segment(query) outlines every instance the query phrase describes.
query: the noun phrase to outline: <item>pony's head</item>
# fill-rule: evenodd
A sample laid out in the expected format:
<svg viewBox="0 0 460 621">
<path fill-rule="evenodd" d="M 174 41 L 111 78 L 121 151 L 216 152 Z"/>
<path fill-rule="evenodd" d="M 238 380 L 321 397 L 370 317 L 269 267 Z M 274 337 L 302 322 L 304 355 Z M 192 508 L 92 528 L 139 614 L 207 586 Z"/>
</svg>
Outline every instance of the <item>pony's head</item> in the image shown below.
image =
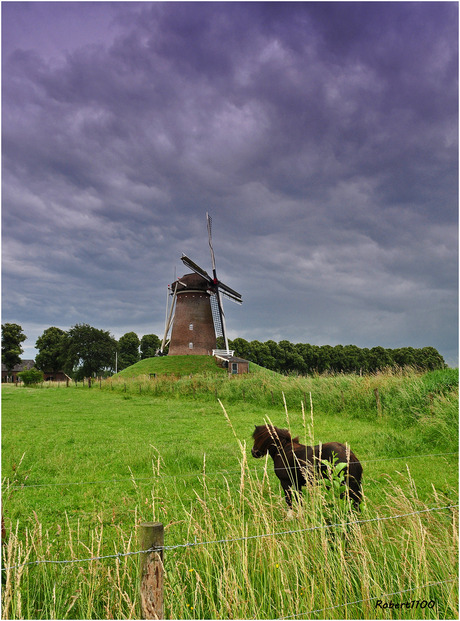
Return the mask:
<svg viewBox="0 0 460 621">
<path fill-rule="evenodd" d="M 291 441 L 291 436 L 288 430 L 284 429 L 280 429 L 272 425 L 264 424 L 265 425 L 256 426 L 252 436 L 254 440 L 254 444 L 251 453 L 254 458 L 260 458 L 267 454 L 270 447 L 274 446 L 280 449 L 286 441 Z"/>
</svg>

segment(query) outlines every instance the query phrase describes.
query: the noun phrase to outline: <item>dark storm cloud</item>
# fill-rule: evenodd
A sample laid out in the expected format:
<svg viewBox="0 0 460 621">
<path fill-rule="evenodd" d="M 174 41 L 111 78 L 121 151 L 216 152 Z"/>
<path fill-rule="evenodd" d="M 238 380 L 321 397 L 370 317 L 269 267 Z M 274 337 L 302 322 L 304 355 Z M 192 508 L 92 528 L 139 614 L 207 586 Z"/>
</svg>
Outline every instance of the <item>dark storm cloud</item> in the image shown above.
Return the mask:
<svg viewBox="0 0 460 621">
<path fill-rule="evenodd" d="M 216 252 L 221 279 L 244 294 L 244 307 L 226 306 L 231 336 L 367 346 L 434 345 L 454 364 L 456 354 L 457 214 L 457 5 L 453 3 L 60 3 L 3 3 L 3 321 L 18 321 L 34 338 L 50 325 L 65 327 L 84 321 L 113 331 L 118 337 L 126 330 L 161 333 L 166 289 L 182 251 L 209 269 L 204 213 L 208 209 L 213 215 Z"/>
</svg>

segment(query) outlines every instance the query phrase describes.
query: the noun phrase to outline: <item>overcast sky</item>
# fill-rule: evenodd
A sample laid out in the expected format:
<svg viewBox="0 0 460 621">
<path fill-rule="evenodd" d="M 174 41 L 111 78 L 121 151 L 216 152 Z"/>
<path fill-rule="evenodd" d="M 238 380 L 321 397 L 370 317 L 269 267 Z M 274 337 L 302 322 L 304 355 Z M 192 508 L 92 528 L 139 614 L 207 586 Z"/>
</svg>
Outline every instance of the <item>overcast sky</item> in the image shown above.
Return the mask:
<svg viewBox="0 0 460 621">
<path fill-rule="evenodd" d="M 218 278 L 243 295 L 243 305 L 224 304 L 230 338 L 387 347 L 436 347 L 450 365 L 457 366 L 458 62 L 458 6 L 456 2 L 258 2 L 254 3 L 132 2 L 2 2 L 2 7 L 3 156 L 2 163 L 2 322 L 19 322 L 27 336 L 23 358 L 34 358 L 36 338 L 52 325 L 66 330 L 80 322 L 109 331 L 117 338 L 128 332 L 163 335 L 168 282 L 188 271 L 179 260 L 183 252 L 207 270 L 211 269 L 206 227 L 206 210 L 212 215 Z"/>
</svg>

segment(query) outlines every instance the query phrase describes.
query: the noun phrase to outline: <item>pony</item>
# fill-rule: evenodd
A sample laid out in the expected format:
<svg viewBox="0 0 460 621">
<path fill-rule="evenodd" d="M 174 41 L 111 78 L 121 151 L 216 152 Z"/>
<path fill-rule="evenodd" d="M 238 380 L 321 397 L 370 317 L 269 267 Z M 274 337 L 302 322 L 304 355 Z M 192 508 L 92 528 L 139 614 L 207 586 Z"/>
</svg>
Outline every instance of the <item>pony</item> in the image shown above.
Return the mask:
<svg viewBox="0 0 460 621">
<path fill-rule="evenodd" d="M 326 478 L 328 477 L 328 466 L 322 461 L 345 463 L 344 474 L 349 496 L 353 503 L 355 509 L 358 509 L 362 499 L 361 480 L 363 468 L 356 456 L 350 449 L 343 444 L 336 442 L 331 442 L 314 446 L 305 446 L 299 442 L 299 437 L 292 438 L 290 432 L 286 429 L 280 429 L 270 424 L 256 425 L 253 434 L 254 443 L 251 453 L 254 458 L 261 458 L 268 453 L 273 460 L 275 472 L 280 481 L 288 508 L 292 509 L 292 489 L 296 490 L 300 496 L 302 487 L 309 483 L 313 483 L 316 475 Z"/>
</svg>

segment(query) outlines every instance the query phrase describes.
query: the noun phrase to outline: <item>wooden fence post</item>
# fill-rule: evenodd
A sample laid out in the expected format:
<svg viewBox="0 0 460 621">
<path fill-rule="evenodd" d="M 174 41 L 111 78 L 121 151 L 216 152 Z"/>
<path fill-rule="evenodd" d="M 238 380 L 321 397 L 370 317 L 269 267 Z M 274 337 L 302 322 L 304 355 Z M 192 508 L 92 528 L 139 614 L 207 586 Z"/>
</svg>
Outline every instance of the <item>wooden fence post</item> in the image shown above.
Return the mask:
<svg viewBox="0 0 460 621">
<path fill-rule="evenodd" d="M 140 525 L 140 549 L 150 551 L 140 555 L 140 577 L 141 581 L 140 588 L 141 614 L 141 619 L 164 619 L 164 608 L 163 591 L 164 579 L 163 550 L 154 550 L 164 545 L 164 527 L 162 523 L 144 523 Z"/>
<path fill-rule="evenodd" d="M 374 393 L 376 401 L 377 409 L 377 413 L 379 417 L 382 415 L 382 409 L 379 391 L 378 388 L 374 388 Z"/>
</svg>

